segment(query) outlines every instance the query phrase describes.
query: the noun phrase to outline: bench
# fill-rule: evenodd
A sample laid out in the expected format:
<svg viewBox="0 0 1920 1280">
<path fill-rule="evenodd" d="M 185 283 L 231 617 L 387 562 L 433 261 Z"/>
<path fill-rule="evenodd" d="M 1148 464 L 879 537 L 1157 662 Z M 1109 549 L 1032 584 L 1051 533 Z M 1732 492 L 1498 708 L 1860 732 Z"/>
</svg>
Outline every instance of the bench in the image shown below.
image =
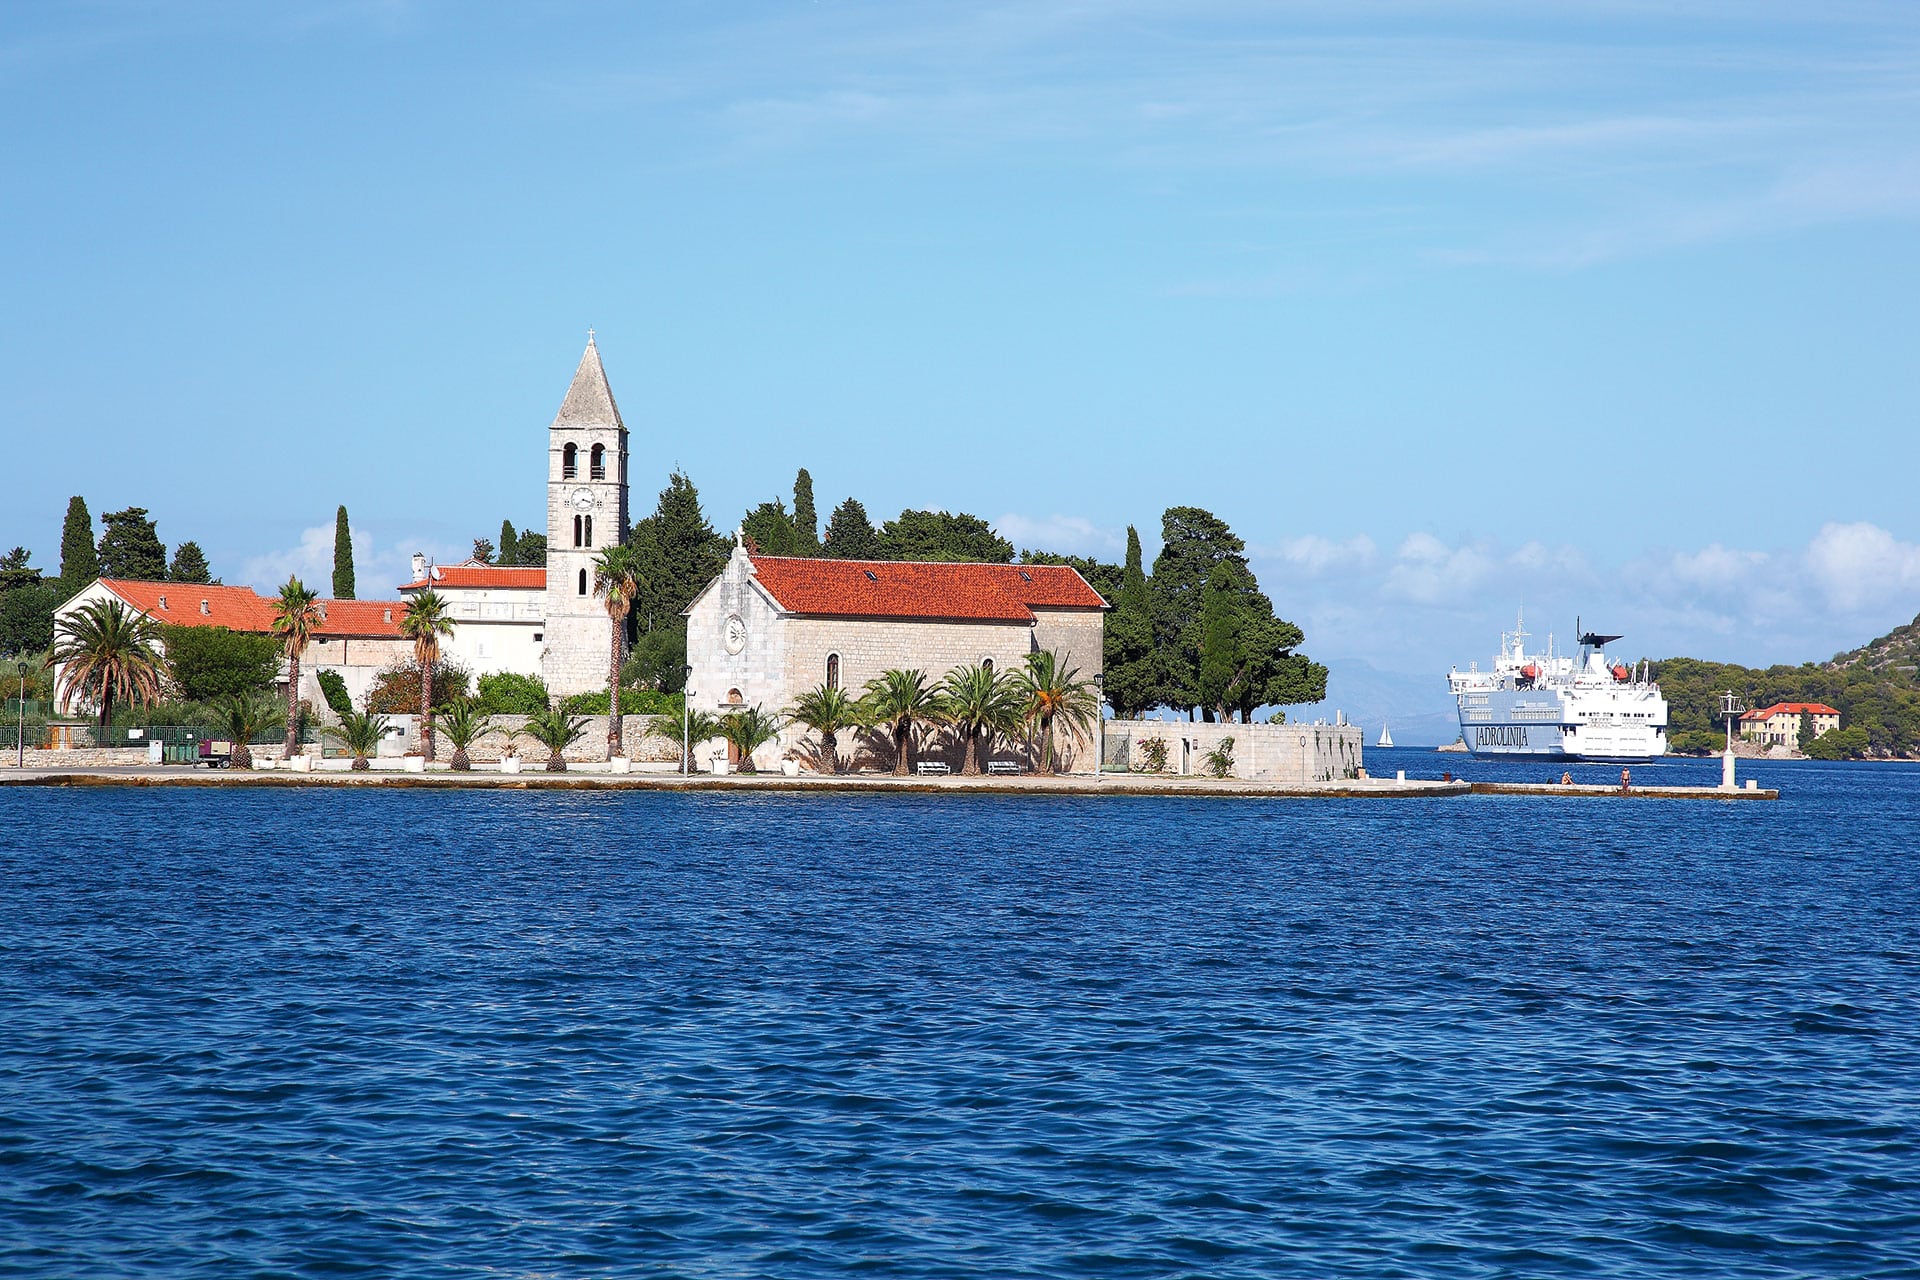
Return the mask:
<svg viewBox="0 0 1920 1280">
<path fill-rule="evenodd" d="M 929 760 L 916 761 L 916 772 L 922 775 L 947 775 L 951 773 L 951 767 L 943 761 Z"/>
<path fill-rule="evenodd" d="M 988 774 L 1018 774 L 1023 772 L 1023 766 L 1016 761 L 996 760 L 988 762 L 987 769 Z"/>
</svg>

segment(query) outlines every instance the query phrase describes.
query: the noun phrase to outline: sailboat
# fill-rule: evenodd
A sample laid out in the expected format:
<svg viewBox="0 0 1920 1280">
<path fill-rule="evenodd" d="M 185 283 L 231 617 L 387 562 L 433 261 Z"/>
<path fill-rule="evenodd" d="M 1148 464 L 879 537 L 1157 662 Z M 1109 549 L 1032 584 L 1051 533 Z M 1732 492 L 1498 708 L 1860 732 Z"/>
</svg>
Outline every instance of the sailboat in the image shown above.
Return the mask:
<svg viewBox="0 0 1920 1280">
<path fill-rule="evenodd" d="M 1376 744 L 1377 748 L 1390 748 L 1394 746 L 1393 740 L 1390 732 L 1390 728 L 1383 723 L 1383 728 L 1380 737 Z"/>
</svg>

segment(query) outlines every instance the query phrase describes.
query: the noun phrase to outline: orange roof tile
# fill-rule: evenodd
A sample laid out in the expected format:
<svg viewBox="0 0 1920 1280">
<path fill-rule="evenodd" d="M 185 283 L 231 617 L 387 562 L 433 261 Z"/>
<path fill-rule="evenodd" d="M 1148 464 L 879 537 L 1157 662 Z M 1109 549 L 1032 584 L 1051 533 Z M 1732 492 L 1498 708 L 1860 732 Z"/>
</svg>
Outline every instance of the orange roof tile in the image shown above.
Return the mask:
<svg viewBox="0 0 1920 1280">
<path fill-rule="evenodd" d="M 1778 714 L 1798 715 L 1802 714 L 1836 716 L 1841 714 L 1838 710 L 1821 703 L 1799 703 L 1777 703 L 1765 708 L 1747 712 L 1741 719 L 1746 720 L 1767 720 Z"/>
<path fill-rule="evenodd" d="M 101 584 L 129 605 L 162 623 L 187 626 L 223 627 L 240 633 L 271 634 L 276 602 L 247 587 L 102 578 Z M 407 609 L 406 601 L 332 600 L 318 600 L 326 619 L 314 634 L 324 636 L 399 636 L 399 622 Z"/>
<path fill-rule="evenodd" d="M 480 564 L 463 564 L 450 566 L 435 566 L 430 569 L 427 577 L 401 586 L 400 591 L 412 591 L 432 587 L 491 588 L 545 590 L 546 570 L 544 566 L 495 566 Z"/>
<path fill-rule="evenodd" d="M 842 617 L 927 618 L 1031 622 L 1033 606 L 1098 609 L 1106 603 L 1071 566 L 869 561 L 773 557 L 753 557 L 758 582 L 787 612 Z"/>
</svg>

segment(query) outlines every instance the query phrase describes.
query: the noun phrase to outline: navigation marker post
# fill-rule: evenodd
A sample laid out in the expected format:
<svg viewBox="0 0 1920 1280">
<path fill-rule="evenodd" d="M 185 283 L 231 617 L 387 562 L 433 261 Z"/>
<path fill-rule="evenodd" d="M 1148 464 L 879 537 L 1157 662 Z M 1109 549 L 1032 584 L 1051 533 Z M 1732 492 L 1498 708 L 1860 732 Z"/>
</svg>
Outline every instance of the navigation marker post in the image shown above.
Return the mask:
<svg viewBox="0 0 1920 1280">
<path fill-rule="evenodd" d="M 1730 690 L 1720 696 L 1721 710 L 1726 722 L 1726 741 L 1723 760 L 1721 787 L 1730 790 L 1735 789 L 1735 757 L 1732 746 L 1734 718 L 1745 711 L 1744 703 Z"/>
</svg>

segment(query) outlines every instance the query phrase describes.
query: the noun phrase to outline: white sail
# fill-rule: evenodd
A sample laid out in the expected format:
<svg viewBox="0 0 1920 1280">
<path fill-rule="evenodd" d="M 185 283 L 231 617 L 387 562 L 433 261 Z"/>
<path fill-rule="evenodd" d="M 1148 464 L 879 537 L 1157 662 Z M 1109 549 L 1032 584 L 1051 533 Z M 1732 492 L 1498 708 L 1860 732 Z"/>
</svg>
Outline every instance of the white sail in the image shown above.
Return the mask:
<svg viewBox="0 0 1920 1280">
<path fill-rule="evenodd" d="M 1390 748 L 1394 746 L 1389 727 L 1383 724 L 1382 732 L 1376 744 L 1378 748 Z"/>
</svg>

